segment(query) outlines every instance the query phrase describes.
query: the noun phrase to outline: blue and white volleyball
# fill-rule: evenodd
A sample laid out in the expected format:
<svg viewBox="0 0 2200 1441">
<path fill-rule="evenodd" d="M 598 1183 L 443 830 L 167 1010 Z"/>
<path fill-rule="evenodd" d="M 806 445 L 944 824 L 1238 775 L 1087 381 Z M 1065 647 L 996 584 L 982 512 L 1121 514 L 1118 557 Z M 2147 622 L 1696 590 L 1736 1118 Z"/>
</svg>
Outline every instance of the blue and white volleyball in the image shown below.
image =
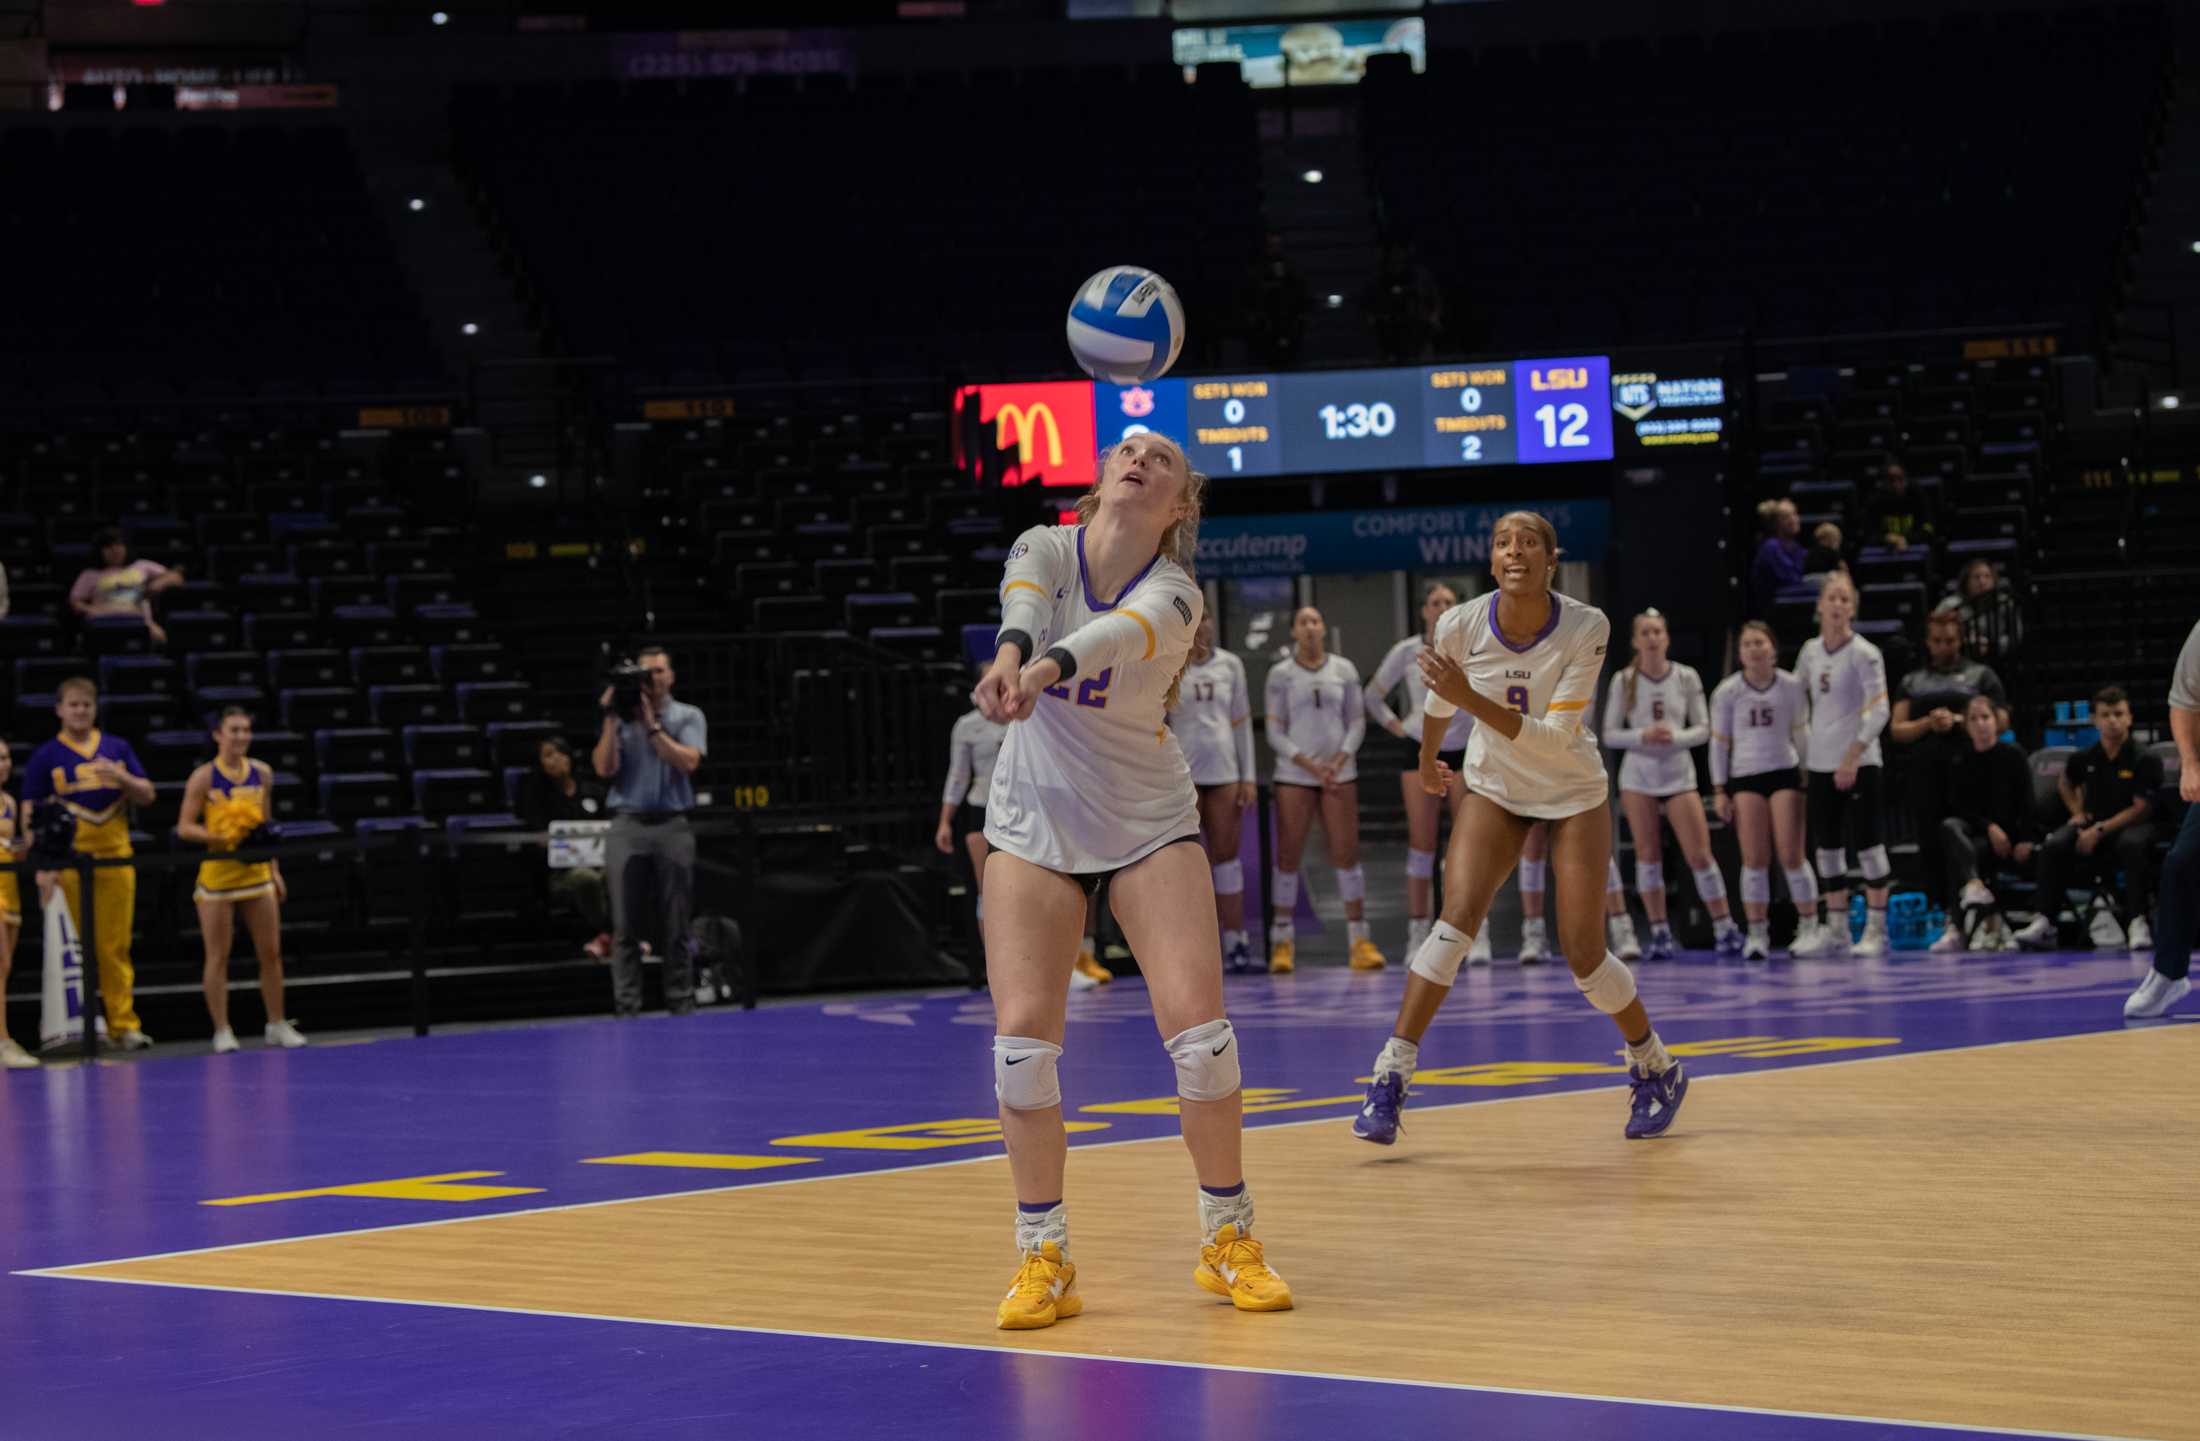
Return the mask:
<svg viewBox="0 0 2200 1441">
<path fill-rule="evenodd" d="M 1067 317 L 1067 341 L 1079 367 L 1098 381 L 1120 385 L 1151 381 L 1165 374 L 1178 358 L 1185 332 L 1182 305 L 1173 287 L 1159 275 L 1139 267 L 1125 265 L 1101 270 L 1078 288 Z"/>
</svg>

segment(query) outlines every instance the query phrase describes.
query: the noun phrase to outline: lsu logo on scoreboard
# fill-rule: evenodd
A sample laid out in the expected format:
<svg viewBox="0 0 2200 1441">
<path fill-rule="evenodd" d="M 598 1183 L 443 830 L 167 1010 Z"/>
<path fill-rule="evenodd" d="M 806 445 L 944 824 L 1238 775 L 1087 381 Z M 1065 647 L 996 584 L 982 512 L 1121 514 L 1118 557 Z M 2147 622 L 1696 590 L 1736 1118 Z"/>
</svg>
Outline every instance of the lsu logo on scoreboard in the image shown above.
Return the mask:
<svg viewBox="0 0 2200 1441">
<path fill-rule="evenodd" d="M 982 483 L 1002 485 L 1083 486 L 1090 483 L 1097 448 L 1091 385 L 1079 382 L 965 386 L 956 396 L 955 452 L 958 464 Z"/>
<path fill-rule="evenodd" d="M 1584 391 L 1591 386 L 1591 372 L 1587 366 L 1533 366 L 1528 373 L 1530 390 L 1537 392 Z"/>
</svg>

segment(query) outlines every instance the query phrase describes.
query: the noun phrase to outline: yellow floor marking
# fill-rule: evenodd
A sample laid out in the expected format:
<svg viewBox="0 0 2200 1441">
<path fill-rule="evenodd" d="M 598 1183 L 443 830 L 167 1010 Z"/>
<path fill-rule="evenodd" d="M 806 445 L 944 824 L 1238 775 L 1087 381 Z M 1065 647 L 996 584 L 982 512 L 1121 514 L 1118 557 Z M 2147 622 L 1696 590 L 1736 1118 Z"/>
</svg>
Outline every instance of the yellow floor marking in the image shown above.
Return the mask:
<svg viewBox="0 0 2200 1441">
<path fill-rule="evenodd" d="M 445 1202 L 467 1202 L 542 1192 L 542 1187 L 458 1185 L 453 1183 L 503 1175 L 497 1171 L 464 1171 L 300 1190 L 208 1200 L 199 1203 L 208 1206 L 238 1206 L 323 1197 L 343 1197 Z"/>
</svg>

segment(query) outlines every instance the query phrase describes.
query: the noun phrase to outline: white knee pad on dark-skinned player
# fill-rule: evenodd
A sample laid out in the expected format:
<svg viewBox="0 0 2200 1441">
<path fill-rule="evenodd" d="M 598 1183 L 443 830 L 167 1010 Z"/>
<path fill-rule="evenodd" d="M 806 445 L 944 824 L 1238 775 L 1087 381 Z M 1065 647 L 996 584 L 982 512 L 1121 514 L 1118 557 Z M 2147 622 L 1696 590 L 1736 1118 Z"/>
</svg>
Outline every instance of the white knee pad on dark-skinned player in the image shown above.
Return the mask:
<svg viewBox="0 0 2200 1441">
<path fill-rule="evenodd" d="M 993 1048 L 997 1099 L 1007 1110 L 1043 1110 L 1061 1103 L 1056 1064 L 1063 1048 L 1041 1040 L 1021 1036 L 995 1035 Z"/>
<path fill-rule="evenodd" d="M 1435 984 L 1449 988 L 1454 984 L 1462 962 L 1472 943 L 1472 937 L 1439 918 L 1410 959 L 1409 970 Z"/>
<path fill-rule="evenodd" d="M 1885 881 L 1891 874 L 1891 864 L 1885 845 L 1876 845 L 1863 849 L 1859 854 L 1859 867 L 1863 876 L 1868 883 L 1876 884 Z"/>
<path fill-rule="evenodd" d="M 1741 872 L 1741 893 L 1745 904 L 1768 904 L 1771 898 L 1771 880 L 1769 868 L 1744 866 Z"/>
<path fill-rule="evenodd" d="M 1417 879 L 1430 879 L 1434 876 L 1435 862 L 1435 852 L 1431 850 L 1408 849 L 1406 864 L 1406 872 L 1409 877 Z"/>
<path fill-rule="evenodd" d="M 1241 894 L 1243 890 L 1243 875 L 1241 862 L 1235 859 L 1212 865 L 1213 885 L 1216 895 L 1232 895 Z"/>
<path fill-rule="evenodd" d="M 1165 1043 L 1176 1069 L 1178 1096 L 1191 1101 L 1215 1101 L 1227 1098 L 1241 1087 L 1241 1066 L 1233 1028 L 1228 1019 L 1219 1019 L 1185 1030 Z"/>
<path fill-rule="evenodd" d="M 1547 883 L 1547 861 L 1522 857 L 1518 863 L 1519 889 L 1524 894 L 1539 894 L 1545 892 Z"/>
<path fill-rule="evenodd" d="M 1588 975 L 1575 977 L 1575 984 L 1597 1009 L 1609 1015 L 1624 1011 L 1638 997 L 1635 981 L 1629 968 L 1615 956 L 1608 953 L 1602 963 Z"/>
</svg>

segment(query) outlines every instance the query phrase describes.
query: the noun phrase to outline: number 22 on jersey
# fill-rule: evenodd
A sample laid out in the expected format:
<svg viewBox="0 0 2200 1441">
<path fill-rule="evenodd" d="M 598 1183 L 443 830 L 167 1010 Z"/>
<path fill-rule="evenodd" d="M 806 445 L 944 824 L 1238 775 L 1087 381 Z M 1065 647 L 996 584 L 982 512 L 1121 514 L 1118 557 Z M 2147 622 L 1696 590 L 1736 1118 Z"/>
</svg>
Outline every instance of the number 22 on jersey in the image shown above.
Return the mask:
<svg viewBox="0 0 2200 1441">
<path fill-rule="evenodd" d="M 1097 709 L 1106 709 L 1108 688 L 1112 682 L 1112 666 L 1078 683 L 1074 704 Z M 1044 688 L 1044 695 L 1069 702 L 1072 698 L 1069 684 L 1065 683 Z"/>
</svg>

